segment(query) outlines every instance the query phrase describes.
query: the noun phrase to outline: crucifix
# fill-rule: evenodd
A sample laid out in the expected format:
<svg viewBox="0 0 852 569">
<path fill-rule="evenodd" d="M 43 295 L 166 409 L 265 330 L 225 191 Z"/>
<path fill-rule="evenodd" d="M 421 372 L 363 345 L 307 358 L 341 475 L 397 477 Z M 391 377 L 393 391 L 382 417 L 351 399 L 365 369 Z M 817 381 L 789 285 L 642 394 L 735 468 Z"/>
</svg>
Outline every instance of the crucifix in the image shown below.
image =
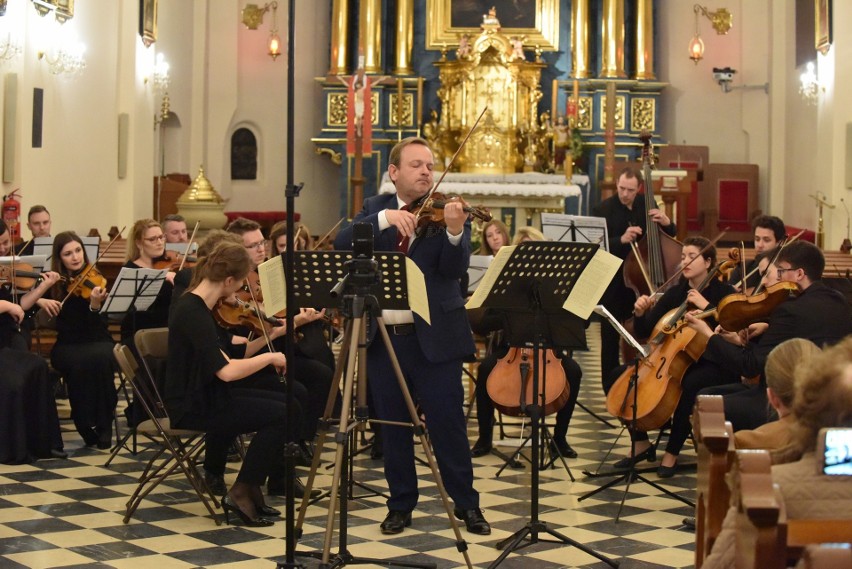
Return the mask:
<svg viewBox="0 0 852 569">
<path fill-rule="evenodd" d="M 354 172 L 350 178 L 351 194 L 348 213 L 351 219 L 362 208 L 364 179 L 363 174 L 363 158 L 365 154 L 369 156 L 372 151 L 372 110 L 371 87 L 389 82 L 389 76 L 371 78 L 365 74 L 365 57 L 359 54 L 358 67 L 350 77 L 336 76 L 348 88 L 347 107 L 347 156 L 354 157 Z"/>
</svg>

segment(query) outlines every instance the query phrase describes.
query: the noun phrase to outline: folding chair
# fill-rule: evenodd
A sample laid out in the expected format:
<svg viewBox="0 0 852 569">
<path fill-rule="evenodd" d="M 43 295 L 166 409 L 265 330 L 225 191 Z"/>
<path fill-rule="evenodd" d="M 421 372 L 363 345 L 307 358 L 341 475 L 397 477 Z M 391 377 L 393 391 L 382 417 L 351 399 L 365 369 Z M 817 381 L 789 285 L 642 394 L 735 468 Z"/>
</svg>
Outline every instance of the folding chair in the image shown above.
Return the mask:
<svg viewBox="0 0 852 569">
<path fill-rule="evenodd" d="M 195 464 L 198 456 L 204 447 L 204 432 L 172 428 L 154 381 L 145 369 L 141 374 L 138 364 L 129 347 L 125 345 L 117 344 L 114 349 L 115 359 L 149 418 L 136 426 L 136 432 L 148 438 L 159 445 L 140 476 L 137 487 L 127 502 L 127 508 L 123 521 L 127 524 L 142 501 L 152 491 L 164 480 L 180 469 L 217 524 L 222 524 L 214 509 L 220 507 L 218 500 L 212 494 L 197 470 Z"/>
</svg>

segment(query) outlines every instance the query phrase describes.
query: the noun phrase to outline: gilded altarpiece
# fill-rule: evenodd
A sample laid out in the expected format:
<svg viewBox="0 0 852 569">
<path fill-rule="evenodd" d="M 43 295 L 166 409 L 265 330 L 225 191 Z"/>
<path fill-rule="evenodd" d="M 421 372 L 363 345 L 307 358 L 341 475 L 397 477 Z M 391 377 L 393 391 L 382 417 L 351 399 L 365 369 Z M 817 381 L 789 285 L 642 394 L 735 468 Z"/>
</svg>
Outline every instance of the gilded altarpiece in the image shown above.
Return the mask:
<svg viewBox="0 0 852 569">
<path fill-rule="evenodd" d="M 439 68 L 439 83 L 438 96 L 441 103 L 441 116 L 436 138 L 439 142 L 441 158 L 448 162 L 481 114 L 483 118 L 454 164 L 453 170 L 468 173 L 511 173 L 523 170 L 524 154 L 530 139 L 525 135 L 538 129 L 538 104 L 542 97 L 540 86 L 541 70 L 547 66 L 543 63 L 527 61 L 520 50 L 513 47 L 513 39 L 501 34 L 499 22 L 491 23 L 482 24 L 482 33 L 471 41 L 465 41 L 457 51 L 455 60 L 448 60 L 445 53 L 435 65 Z"/>
</svg>

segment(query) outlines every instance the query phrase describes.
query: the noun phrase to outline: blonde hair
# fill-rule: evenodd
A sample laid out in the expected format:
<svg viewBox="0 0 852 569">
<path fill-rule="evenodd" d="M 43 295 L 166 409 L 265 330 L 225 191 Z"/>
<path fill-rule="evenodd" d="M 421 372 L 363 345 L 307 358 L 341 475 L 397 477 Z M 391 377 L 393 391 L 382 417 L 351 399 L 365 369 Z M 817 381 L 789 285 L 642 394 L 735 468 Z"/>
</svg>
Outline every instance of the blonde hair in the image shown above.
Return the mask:
<svg viewBox="0 0 852 569">
<path fill-rule="evenodd" d="M 497 251 L 493 251 L 488 244 L 486 236 L 488 229 L 495 226 L 503 237 L 504 245 L 508 245 L 512 242 L 509 233 L 508 228 L 505 223 L 500 220 L 495 218 L 483 225 L 481 235 L 481 244 L 479 252 L 480 255 L 495 255 Z"/>
<path fill-rule="evenodd" d="M 127 252 L 127 261 L 134 261 L 140 257 L 141 251 L 138 242 L 142 240 L 145 233 L 148 229 L 155 227 L 162 229 L 160 223 L 155 220 L 148 218 L 135 221 L 128 239 Z"/>
<path fill-rule="evenodd" d="M 198 286 L 202 280 L 206 279 L 214 283 L 220 283 L 230 276 L 241 281 L 247 276 L 251 268 L 251 262 L 248 253 L 243 245 L 222 239 L 206 256 L 200 257 L 197 264 L 194 268 L 192 280 L 187 290 L 191 290 Z"/>
<path fill-rule="evenodd" d="M 772 349 L 767 358 L 765 368 L 766 385 L 773 390 L 785 407 L 791 408 L 796 392 L 796 384 L 795 380 L 797 370 L 809 364 L 813 357 L 822 352 L 812 341 L 801 338 L 794 338 L 783 342 Z"/>
<path fill-rule="evenodd" d="M 197 253 L 197 257 L 207 256 L 215 247 L 215 246 L 224 241 L 230 242 L 242 246 L 243 244 L 242 238 L 238 235 L 221 229 L 215 229 L 209 231 L 203 241 L 199 246 Z"/>
<path fill-rule="evenodd" d="M 814 450 L 818 433 L 821 428 L 841 427 L 852 428 L 852 336 L 846 338 L 836 345 L 814 355 L 807 366 L 799 366 L 796 371 L 796 393 L 793 400 L 792 411 L 796 421 L 792 444 L 778 452 L 778 458 L 773 454 L 773 462 L 788 462 L 798 460 L 804 453 Z"/>
<path fill-rule="evenodd" d="M 517 245 L 525 241 L 543 241 L 547 240 L 543 233 L 534 227 L 529 226 L 525 226 L 517 229 L 512 245 Z"/>
</svg>

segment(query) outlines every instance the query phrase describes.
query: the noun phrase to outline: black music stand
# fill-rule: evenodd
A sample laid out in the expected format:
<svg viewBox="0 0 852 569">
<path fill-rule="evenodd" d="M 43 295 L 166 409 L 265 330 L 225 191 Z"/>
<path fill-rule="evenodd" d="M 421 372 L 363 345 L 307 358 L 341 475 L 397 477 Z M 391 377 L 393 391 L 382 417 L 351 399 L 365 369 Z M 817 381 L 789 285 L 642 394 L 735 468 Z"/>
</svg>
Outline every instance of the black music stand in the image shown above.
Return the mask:
<svg viewBox="0 0 852 569">
<path fill-rule="evenodd" d="M 587 266 L 591 263 L 600 247 L 596 244 L 548 242 L 525 242 L 515 248 L 501 270 L 493 263 L 492 269 L 501 271 L 490 282 L 488 274 L 483 281 L 492 283 L 481 305 L 504 314 L 507 322 L 506 335 L 511 346 L 533 346 L 532 392 L 538 395 L 540 351 L 548 347 L 587 349 L 584 320 L 563 308 Z M 549 527 L 539 519 L 539 473 L 540 431 L 544 418 L 540 401 L 522 402 L 522 410 L 531 417 L 532 467 L 530 521 L 496 546 L 502 553 L 488 568 L 497 567 L 512 552 L 540 542 L 572 545 L 614 567 L 619 564 Z M 557 539 L 545 541 L 538 536 L 543 532 Z M 520 393 L 522 398 L 526 390 L 521 386 Z"/>
<path fill-rule="evenodd" d="M 154 303 L 165 280 L 167 270 L 123 267 L 119 273 L 105 302 L 99 312 L 108 314 L 133 313 L 146 310 Z"/>
<path fill-rule="evenodd" d="M 621 411 L 625 410 L 628 404 L 632 406 L 630 430 L 637 431 L 638 387 L 639 366 L 642 358 L 647 356 L 647 352 L 641 345 L 604 306 L 600 305 L 594 310 L 607 322 L 602 322 L 602 326 L 608 323 L 613 326 L 629 345 L 636 350 L 637 356 L 627 365 L 632 371 L 624 400 L 621 404 Z M 694 503 L 642 475 L 654 469 L 637 469 L 635 461 L 631 461 L 628 469 L 596 474 L 594 476 L 614 475 L 616 478 L 578 498 L 578 502 L 582 501 L 624 481 L 626 484 L 615 520 L 618 521 L 631 485 L 634 480 L 641 481 L 667 495 L 693 508 Z M 635 441 L 631 438 L 631 456 L 635 456 Z"/>
<path fill-rule="evenodd" d="M 347 320 L 343 344 L 321 424 L 326 427 L 330 424 L 339 381 L 343 378 L 343 404 L 334 440 L 337 445 L 323 551 L 297 552 L 295 554 L 321 558 L 321 569 L 329 569 L 350 564 L 369 564 L 427 569 L 435 569 L 435 563 L 420 563 L 396 559 L 379 559 L 356 557 L 347 548 L 348 512 L 347 496 L 340 490 L 347 485 L 350 476 L 348 459 L 356 430 L 363 430 L 369 416 L 366 400 L 367 324 L 376 322 L 377 333 L 374 341 L 383 341 L 392 361 L 397 361 L 381 315 L 381 309 L 400 310 L 412 308 L 408 292 L 407 257 L 403 253 L 385 252 L 372 253 L 372 228 L 367 224 L 370 252 L 364 255 L 347 251 L 295 252 L 291 290 L 295 306 L 331 307 L 339 305 Z M 427 441 L 425 427 L 419 418 L 399 367 L 394 364 L 396 374 L 408 406 L 415 435 L 419 437 L 456 537 L 456 547 L 464 556 L 468 567 L 472 567 L 467 551 L 467 544 L 463 539 L 454 516 L 433 455 Z M 328 429 L 324 428 L 320 433 L 298 518 L 296 532 L 300 533 L 308 505 L 310 491 L 320 459 L 320 454 Z M 340 522 L 338 551 L 332 558 L 330 554 L 336 504 L 340 497 Z M 353 420 L 349 414 L 356 389 L 357 398 Z"/>
</svg>

